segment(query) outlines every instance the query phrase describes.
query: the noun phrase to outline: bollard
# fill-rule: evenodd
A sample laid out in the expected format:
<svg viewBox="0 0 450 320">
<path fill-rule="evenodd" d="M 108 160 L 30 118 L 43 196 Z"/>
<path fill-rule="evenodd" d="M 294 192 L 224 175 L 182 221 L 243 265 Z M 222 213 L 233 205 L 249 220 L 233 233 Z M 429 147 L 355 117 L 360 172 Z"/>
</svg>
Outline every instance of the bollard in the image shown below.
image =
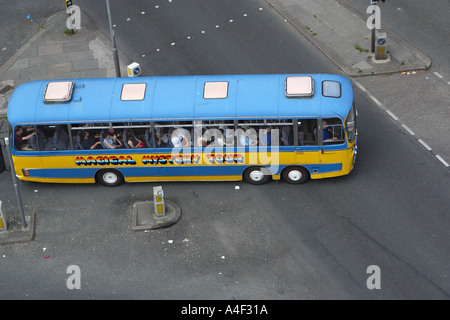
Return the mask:
<svg viewBox="0 0 450 320">
<path fill-rule="evenodd" d="M 2 202 L 0 199 L 0 232 L 5 231 L 7 231 L 7 220 L 6 216 L 3 212 L 2 207 Z"/>
<path fill-rule="evenodd" d="M 160 218 L 165 217 L 165 213 L 164 194 L 161 186 L 155 186 L 157 187 L 153 187 L 153 195 L 154 209 L 154 213 L 156 218 Z"/>
<path fill-rule="evenodd" d="M 132 230 L 141 230 L 165 228 L 169 227 L 178 222 L 181 217 L 181 208 L 173 201 L 169 199 L 166 199 L 163 191 L 162 186 L 153 187 L 153 201 L 140 201 L 133 204 Z"/>
<path fill-rule="evenodd" d="M 136 77 L 140 76 L 141 72 L 141 68 L 139 63 L 133 62 L 133 63 L 127 66 L 128 76 L 129 77 Z"/>
<path fill-rule="evenodd" d="M 375 47 L 376 45 L 375 58 L 377 60 L 383 60 L 387 59 L 387 50 L 386 37 L 386 33 L 377 33 L 376 36 L 376 42 Z"/>
</svg>

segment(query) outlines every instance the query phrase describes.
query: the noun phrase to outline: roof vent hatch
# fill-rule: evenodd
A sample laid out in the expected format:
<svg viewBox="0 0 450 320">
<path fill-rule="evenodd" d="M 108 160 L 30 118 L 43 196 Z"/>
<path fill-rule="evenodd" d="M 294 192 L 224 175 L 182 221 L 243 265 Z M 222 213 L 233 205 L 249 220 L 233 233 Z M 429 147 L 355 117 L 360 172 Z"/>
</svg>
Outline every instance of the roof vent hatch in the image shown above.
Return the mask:
<svg viewBox="0 0 450 320">
<path fill-rule="evenodd" d="M 285 95 L 289 98 L 304 97 L 308 97 L 312 96 L 314 92 L 313 79 L 311 76 L 290 76 L 286 78 Z"/>
</svg>

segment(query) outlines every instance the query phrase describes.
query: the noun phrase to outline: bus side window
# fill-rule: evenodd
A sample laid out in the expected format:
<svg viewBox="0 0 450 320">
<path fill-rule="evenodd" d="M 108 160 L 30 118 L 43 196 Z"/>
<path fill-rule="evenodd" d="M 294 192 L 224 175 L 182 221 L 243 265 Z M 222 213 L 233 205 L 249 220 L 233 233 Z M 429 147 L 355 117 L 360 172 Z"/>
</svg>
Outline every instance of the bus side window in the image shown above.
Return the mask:
<svg viewBox="0 0 450 320">
<path fill-rule="evenodd" d="M 67 125 L 58 125 L 55 127 L 55 131 L 53 136 L 53 140 L 54 146 L 56 150 L 69 150 L 71 149 Z"/>
<path fill-rule="evenodd" d="M 167 127 L 167 123 L 163 122 L 159 123 L 154 123 L 154 127 L 155 143 L 156 148 L 166 148 L 171 147 L 170 137 L 172 128 Z"/>
<path fill-rule="evenodd" d="M 83 131 L 79 129 L 80 125 L 78 124 L 73 124 L 75 125 L 71 125 L 71 133 L 73 145 L 73 148 L 76 150 L 84 149 L 81 144 L 81 141 L 83 137 Z"/>
<path fill-rule="evenodd" d="M 317 119 L 296 119 L 298 126 L 298 144 L 299 146 L 304 145 L 317 145 L 317 129 L 316 131 L 317 123 Z"/>
<path fill-rule="evenodd" d="M 56 150 L 56 147 L 54 141 L 55 130 L 55 126 L 41 125 L 36 127 L 36 143 L 40 151 L 47 151 Z"/>
<path fill-rule="evenodd" d="M 183 123 L 176 121 L 173 127 L 169 128 L 170 142 L 169 140 L 170 144 L 169 147 L 182 148 L 190 147 L 191 145 L 191 139 L 192 133 L 189 129 L 189 124 Z"/>
<path fill-rule="evenodd" d="M 194 147 L 206 147 L 207 145 L 207 140 L 205 136 L 205 128 L 203 124 L 203 121 L 193 121 L 193 130 L 191 136 L 192 143 Z"/>
<path fill-rule="evenodd" d="M 323 137 L 323 143 L 326 144 L 339 144 L 344 142 L 345 135 L 344 134 L 342 122 L 339 118 L 329 118 L 325 119 L 325 117 L 322 121 Z"/>
<path fill-rule="evenodd" d="M 293 144 L 293 126 L 291 120 L 282 120 L 282 122 L 286 122 L 286 124 L 279 125 L 279 129 L 281 144 L 279 145 L 284 146 L 292 146 Z"/>
<path fill-rule="evenodd" d="M 239 120 L 238 122 L 238 126 L 236 131 L 237 141 L 237 145 L 241 147 L 250 147 L 257 146 L 258 144 L 258 134 L 257 127 L 255 121 L 249 120 Z"/>
<path fill-rule="evenodd" d="M 37 144 L 36 140 L 35 127 L 31 126 L 16 126 L 14 130 L 14 145 L 16 150 L 21 151 L 34 151 L 39 150 Z"/>
</svg>

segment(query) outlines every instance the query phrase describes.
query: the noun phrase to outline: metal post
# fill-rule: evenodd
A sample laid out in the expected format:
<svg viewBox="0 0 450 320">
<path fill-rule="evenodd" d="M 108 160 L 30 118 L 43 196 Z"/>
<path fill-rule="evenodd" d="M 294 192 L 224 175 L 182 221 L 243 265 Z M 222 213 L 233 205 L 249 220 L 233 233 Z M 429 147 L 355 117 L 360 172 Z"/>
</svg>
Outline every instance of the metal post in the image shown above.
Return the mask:
<svg viewBox="0 0 450 320">
<path fill-rule="evenodd" d="M 72 1 L 70 0 L 66 0 L 66 9 L 68 17 L 68 21 L 70 22 L 70 26 L 72 26 L 68 29 L 70 30 L 71 34 L 74 34 L 73 22 L 71 16 L 71 11 L 70 13 L 69 9 L 72 5 Z"/>
<path fill-rule="evenodd" d="M 371 46 L 371 53 L 375 53 L 375 26 L 372 30 Z"/>
<path fill-rule="evenodd" d="M 24 213 L 22 202 L 20 191 L 17 183 L 17 179 L 11 154 L 9 144 L 9 138 L 7 137 L 5 138 L 4 138 L 6 149 L 8 156 L 10 165 L 10 169 L 14 186 L 17 199 L 21 216 L 22 222 L 23 227 L 26 229 L 27 225 Z"/>
<path fill-rule="evenodd" d="M 109 22 L 110 29 L 111 35 L 111 39 L 113 47 L 112 49 L 113 51 L 114 63 L 115 65 L 116 77 L 121 77 L 120 70 L 118 55 L 118 52 L 116 46 L 114 31 L 112 21 L 110 6 L 110 0 L 106 0 L 107 10 Z"/>
</svg>

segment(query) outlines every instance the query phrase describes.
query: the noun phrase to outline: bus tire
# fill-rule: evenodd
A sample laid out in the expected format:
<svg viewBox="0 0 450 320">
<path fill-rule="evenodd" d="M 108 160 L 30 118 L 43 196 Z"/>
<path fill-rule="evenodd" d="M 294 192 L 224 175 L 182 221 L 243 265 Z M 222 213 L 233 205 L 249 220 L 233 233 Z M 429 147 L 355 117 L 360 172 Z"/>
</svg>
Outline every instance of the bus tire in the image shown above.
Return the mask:
<svg viewBox="0 0 450 320">
<path fill-rule="evenodd" d="M 282 179 L 286 182 L 292 184 L 301 184 L 305 182 L 310 179 L 310 174 L 308 170 L 306 168 L 299 166 L 293 166 L 285 168 L 282 172 Z"/>
<path fill-rule="evenodd" d="M 245 170 L 243 174 L 243 177 L 245 181 L 251 184 L 259 185 L 267 183 L 270 180 L 271 176 L 270 172 L 267 168 L 263 167 L 250 167 Z"/>
<path fill-rule="evenodd" d="M 124 178 L 121 172 L 117 170 L 113 169 L 105 169 L 97 172 L 96 176 L 96 180 L 105 186 L 112 187 L 117 186 L 123 183 L 124 182 Z"/>
</svg>

